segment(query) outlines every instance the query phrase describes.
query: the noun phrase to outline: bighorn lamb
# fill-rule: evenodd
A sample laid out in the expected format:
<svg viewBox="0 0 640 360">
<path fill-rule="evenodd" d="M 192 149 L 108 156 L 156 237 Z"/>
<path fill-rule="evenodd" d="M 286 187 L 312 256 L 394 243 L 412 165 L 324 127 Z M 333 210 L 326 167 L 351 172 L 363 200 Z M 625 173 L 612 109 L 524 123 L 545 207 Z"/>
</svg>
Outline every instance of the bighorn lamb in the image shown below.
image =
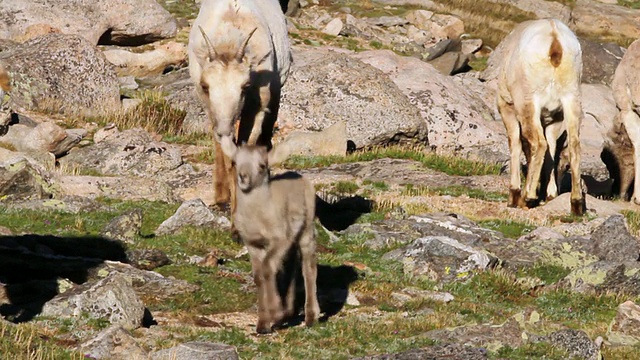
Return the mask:
<svg viewBox="0 0 640 360">
<path fill-rule="evenodd" d="M 620 198 L 626 198 L 632 181 L 634 183 L 633 194 L 630 199 L 637 204 L 640 204 L 640 166 L 638 166 L 640 159 L 640 40 L 636 40 L 630 45 L 616 69 L 612 83 L 612 88 L 615 101 L 620 112 L 616 118 L 614 130 L 619 129 L 615 134 L 609 134 L 609 140 L 617 158 L 620 181 Z M 630 139 L 633 150 L 628 144 Z"/>
<path fill-rule="evenodd" d="M 215 196 L 217 204 L 231 203 L 233 209 L 233 185 L 232 165 L 223 155 L 219 143 L 221 136 L 235 135 L 236 120 L 239 120 L 237 139 L 238 143 L 247 141 L 250 145 L 260 144 L 270 148 L 273 128 L 278 115 L 281 87 L 287 79 L 291 62 L 291 55 L 285 18 L 277 0 L 204 0 L 190 33 L 188 51 L 190 76 L 195 85 L 198 96 L 201 100 L 212 123 L 216 140 L 215 179 Z"/>
<path fill-rule="evenodd" d="M 569 151 L 569 159 L 572 176 L 571 201 L 572 214 L 581 215 L 584 211 L 584 199 L 581 184 L 579 131 L 582 115 L 580 86 L 582 69 L 581 47 L 574 33 L 563 23 L 553 18 L 522 22 L 505 40 L 505 51 L 498 78 L 497 102 L 509 139 L 510 153 L 510 192 L 508 206 L 534 207 L 539 199 L 538 190 L 546 157 L 554 168 L 545 172 L 543 180 L 548 179 L 546 190 L 547 200 L 557 196 L 557 164 L 559 152 L 566 146 L 562 136 L 566 128 Z M 528 168 L 523 195 L 521 194 L 520 157 L 523 150 L 526 156 Z"/>
<path fill-rule="evenodd" d="M 291 282 L 286 299 L 287 304 L 284 310 L 277 290 L 276 275 L 281 268 L 286 255 L 293 249 L 301 254 L 305 293 L 305 324 L 310 327 L 317 319 L 320 311 L 316 293 L 316 283 L 317 271 L 315 250 L 316 246 L 314 221 L 315 213 L 315 188 L 310 182 L 296 173 L 288 172 L 274 177 L 270 177 L 269 166 L 287 158 L 277 148 L 268 152 L 266 147 L 260 146 L 243 145 L 238 148 L 231 137 L 226 136 L 221 139 L 222 150 L 236 165 L 238 190 L 236 196 L 237 206 L 235 214 L 234 224 L 250 255 L 254 280 L 258 289 L 258 321 L 256 329 L 258 333 L 270 333 L 272 324 L 276 325 L 288 317 L 294 315 L 295 280 Z"/>
</svg>

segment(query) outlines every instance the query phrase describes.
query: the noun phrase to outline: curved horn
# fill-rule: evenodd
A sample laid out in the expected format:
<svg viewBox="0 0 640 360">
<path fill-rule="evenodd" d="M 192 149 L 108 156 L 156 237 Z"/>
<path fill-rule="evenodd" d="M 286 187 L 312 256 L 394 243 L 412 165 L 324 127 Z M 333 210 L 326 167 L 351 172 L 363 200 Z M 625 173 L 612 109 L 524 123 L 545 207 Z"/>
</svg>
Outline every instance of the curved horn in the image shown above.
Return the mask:
<svg viewBox="0 0 640 360">
<path fill-rule="evenodd" d="M 239 48 L 237 53 L 236 54 L 236 59 L 239 61 L 241 61 L 244 56 L 246 47 L 249 41 L 252 36 L 256 31 L 258 29 L 257 27 L 252 30 L 244 41 L 241 47 Z"/>
<path fill-rule="evenodd" d="M 209 38 L 202 27 L 198 26 L 207 46 L 208 52 L 209 60 L 211 60 L 218 57 L 218 55 Z"/>
</svg>

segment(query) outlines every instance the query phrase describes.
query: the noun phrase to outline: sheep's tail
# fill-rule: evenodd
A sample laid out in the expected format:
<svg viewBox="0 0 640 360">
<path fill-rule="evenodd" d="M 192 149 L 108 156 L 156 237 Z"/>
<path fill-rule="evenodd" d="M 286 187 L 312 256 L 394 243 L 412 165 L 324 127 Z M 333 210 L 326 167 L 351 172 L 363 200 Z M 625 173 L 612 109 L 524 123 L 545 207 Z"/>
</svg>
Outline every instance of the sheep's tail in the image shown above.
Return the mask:
<svg viewBox="0 0 640 360">
<path fill-rule="evenodd" d="M 560 64 L 562 60 L 563 54 L 563 49 L 558 39 L 557 33 L 554 30 L 552 34 L 553 39 L 550 46 L 549 51 L 549 59 L 552 66 L 557 68 Z"/>
<path fill-rule="evenodd" d="M 10 91 L 11 88 L 10 83 L 10 78 L 8 73 L 4 67 L 0 64 L 0 89 L 1 89 L 6 92 Z"/>
</svg>

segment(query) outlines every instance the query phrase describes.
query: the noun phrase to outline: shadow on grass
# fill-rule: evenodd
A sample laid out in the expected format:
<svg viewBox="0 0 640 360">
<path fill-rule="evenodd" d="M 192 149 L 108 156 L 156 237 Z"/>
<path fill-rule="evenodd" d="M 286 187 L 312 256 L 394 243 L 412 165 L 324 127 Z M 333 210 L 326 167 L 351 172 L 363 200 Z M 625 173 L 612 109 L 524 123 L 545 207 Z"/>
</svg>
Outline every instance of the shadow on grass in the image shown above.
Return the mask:
<svg viewBox="0 0 640 360">
<path fill-rule="evenodd" d="M 0 281 L 4 286 L 4 294 L 0 294 L 0 315 L 10 321 L 17 323 L 28 321 L 41 312 L 44 304 L 58 294 L 58 279 L 68 279 L 77 284 L 81 284 L 87 281 L 91 269 L 107 260 L 126 262 L 125 248 L 120 242 L 98 237 L 60 237 L 44 235 L 23 235 L 21 236 L 6 236 L 0 237 Z"/>
<path fill-rule="evenodd" d="M 316 266 L 318 271 L 316 280 L 317 290 L 317 295 L 322 315 L 319 321 L 324 322 L 341 311 L 346 303 L 350 285 L 359 278 L 358 272 L 351 266 L 346 265 L 334 266 L 319 264 Z M 298 315 L 303 313 L 305 300 L 304 280 L 301 271 L 300 256 L 298 251 L 291 250 L 284 264 L 282 269 L 278 274 L 277 282 L 280 296 L 284 305 L 287 300 L 287 290 L 293 278 L 295 281 L 295 285 L 294 314 L 298 314 L 288 319 L 279 327 L 284 328 L 301 324 L 304 320 L 304 315 Z"/>
<path fill-rule="evenodd" d="M 372 211 L 374 202 L 357 195 L 341 199 L 338 201 L 330 203 L 317 196 L 316 197 L 316 215 L 324 227 L 331 231 L 340 231 L 345 229 L 357 221 L 361 215 Z"/>
</svg>

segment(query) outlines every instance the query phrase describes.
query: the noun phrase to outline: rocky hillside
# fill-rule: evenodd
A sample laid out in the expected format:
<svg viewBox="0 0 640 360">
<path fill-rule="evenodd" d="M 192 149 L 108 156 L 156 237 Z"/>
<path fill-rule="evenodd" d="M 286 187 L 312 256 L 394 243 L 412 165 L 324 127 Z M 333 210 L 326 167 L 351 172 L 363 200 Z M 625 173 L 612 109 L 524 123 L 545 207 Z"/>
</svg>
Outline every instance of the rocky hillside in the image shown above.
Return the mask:
<svg viewBox="0 0 640 360">
<path fill-rule="evenodd" d="M 640 212 L 636 205 L 611 198 L 611 178 L 600 155 L 617 111 L 610 86 L 614 70 L 631 41 L 640 37 L 640 2 L 630 1 L 455 0 L 284 0 L 295 64 L 284 88 L 275 140 L 296 153 L 283 167 L 297 170 L 314 182 L 318 195 L 319 298 L 325 321 L 310 329 L 293 322 L 269 337 L 255 335 L 255 290 L 245 249 L 230 238 L 228 213 L 214 207 L 211 130 L 188 77 L 185 43 L 200 2 L 191 0 L 120 0 L 106 5 L 94 1 L 0 2 L 0 64 L 10 71 L 12 89 L 0 101 L 0 333 L 0 353 L 17 359 L 82 358 L 110 359 L 293 358 L 601 359 L 633 359 L 640 345 L 640 262 Z M 494 102 L 496 65 L 501 56 L 500 41 L 519 21 L 550 16 L 566 21 L 580 37 L 584 59 L 582 145 L 588 216 L 570 218 L 568 194 L 532 210 L 506 208 L 508 143 Z"/>
</svg>

